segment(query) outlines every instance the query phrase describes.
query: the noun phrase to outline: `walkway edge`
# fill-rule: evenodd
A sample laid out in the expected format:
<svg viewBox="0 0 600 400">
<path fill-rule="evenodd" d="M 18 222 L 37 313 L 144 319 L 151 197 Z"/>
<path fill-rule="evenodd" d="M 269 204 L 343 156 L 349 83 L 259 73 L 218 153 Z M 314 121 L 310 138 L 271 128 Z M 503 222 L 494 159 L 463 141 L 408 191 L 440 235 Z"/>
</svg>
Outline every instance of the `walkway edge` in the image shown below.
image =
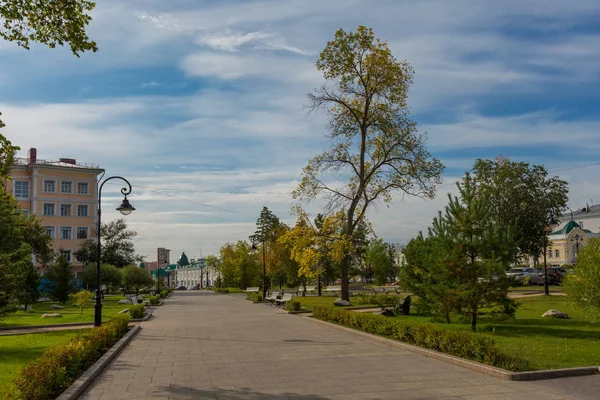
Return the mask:
<svg viewBox="0 0 600 400">
<path fill-rule="evenodd" d="M 590 367 L 583 367 L 549 370 L 532 371 L 522 372 L 513 372 L 473 361 L 467 360 L 454 356 L 412 345 L 361 331 L 332 323 L 320 320 L 313 317 L 304 317 L 307 319 L 361 336 L 378 341 L 432 358 L 490 375 L 501 379 L 515 381 L 527 381 L 551 379 L 567 377 L 582 376 L 598 374 L 600 371 L 600 367 L 596 366 Z"/>
<path fill-rule="evenodd" d="M 55 400 L 76 400 L 103 370 L 120 352 L 141 329 L 140 325 L 135 325 L 114 345 L 78 379 Z"/>
</svg>

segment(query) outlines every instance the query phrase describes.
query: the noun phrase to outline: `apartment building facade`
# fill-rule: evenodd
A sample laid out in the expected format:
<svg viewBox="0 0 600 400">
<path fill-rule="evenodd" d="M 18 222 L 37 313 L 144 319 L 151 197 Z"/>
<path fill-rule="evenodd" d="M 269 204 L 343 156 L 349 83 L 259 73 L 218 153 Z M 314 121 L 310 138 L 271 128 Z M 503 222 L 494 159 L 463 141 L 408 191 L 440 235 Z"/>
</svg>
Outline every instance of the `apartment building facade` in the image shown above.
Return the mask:
<svg viewBox="0 0 600 400">
<path fill-rule="evenodd" d="M 24 213 L 37 216 L 48 233 L 52 238 L 52 244 L 55 252 L 61 252 L 65 254 L 72 264 L 76 273 L 83 271 L 83 265 L 73 256 L 83 241 L 91 237 L 95 225 L 97 205 L 97 186 L 98 176 L 104 172 L 98 165 L 78 163 L 75 159 L 63 158 L 56 160 L 43 160 L 37 158 L 37 151 L 34 147 L 28 151 L 28 158 L 18 158 L 11 172 L 12 180 L 6 186 L 8 190 L 17 200 Z"/>
</svg>

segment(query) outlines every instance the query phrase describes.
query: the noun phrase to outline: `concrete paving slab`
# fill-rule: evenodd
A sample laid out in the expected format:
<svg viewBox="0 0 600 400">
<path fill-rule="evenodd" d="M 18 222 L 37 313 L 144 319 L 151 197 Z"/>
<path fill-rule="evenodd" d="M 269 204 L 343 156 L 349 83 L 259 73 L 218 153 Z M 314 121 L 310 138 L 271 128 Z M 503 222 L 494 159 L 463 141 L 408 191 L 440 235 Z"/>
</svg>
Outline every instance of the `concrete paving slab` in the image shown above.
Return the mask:
<svg viewBox="0 0 600 400">
<path fill-rule="evenodd" d="M 80 398 L 108 400 L 127 399 L 203 399 L 268 400 L 283 399 L 306 400 L 342 399 L 510 399 L 597 399 L 600 392 L 600 375 L 533 382 L 509 382 L 437 360 L 308 320 L 265 305 L 247 302 L 238 296 L 218 295 L 202 291 L 174 292 L 164 306 L 157 308 L 152 319 L 142 324 L 143 329 Z"/>
</svg>

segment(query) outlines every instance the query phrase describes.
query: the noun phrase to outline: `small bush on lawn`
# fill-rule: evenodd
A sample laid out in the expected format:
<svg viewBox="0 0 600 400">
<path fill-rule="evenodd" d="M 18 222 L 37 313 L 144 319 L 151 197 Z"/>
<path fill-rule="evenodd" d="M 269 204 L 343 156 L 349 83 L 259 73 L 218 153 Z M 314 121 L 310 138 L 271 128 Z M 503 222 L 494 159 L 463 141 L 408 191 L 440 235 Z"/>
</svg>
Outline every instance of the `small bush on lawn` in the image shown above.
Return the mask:
<svg viewBox="0 0 600 400">
<path fill-rule="evenodd" d="M 65 344 L 51 347 L 45 350 L 43 354 L 38 358 L 29 362 L 19 373 L 19 377 L 15 381 L 15 385 L 19 393 L 20 398 L 30 400 L 43 400 L 56 398 L 63 390 L 69 386 L 92 364 L 127 332 L 129 317 L 125 315 L 117 315 L 104 325 L 84 332 Z"/>
<path fill-rule="evenodd" d="M 483 334 L 464 331 L 455 331 L 441 328 L 429 323 L 416 323 L 404 320 L 392 319 L 377 315 L 353 312 L 346 310 L 320 306 L 315 306 L 313 312 L 315 318 L 378 335 L 401 341 L 410 344 L 441 352 L 447 354 L 513 371 L 522 371 L 531 370 L 531 364 L 522 358 L 505 354 L 497 347 L 493 338 Z"/>
<path fill-rule="evenodd" d="M 215 293 L 216 292 L 224 294 L 228 294 L 229 293 L 229 289 L 223 289 L 214 288 L 212 289 Z"/>
<path fill-rule="evenodd" d="M 166 296 L 170 293 L 166 290 L 161 290 L 160 294 L 160 298 L 166 298 Z"/>
<path fill-rule="evenodd" d="M 258 302 L 262 301 L 262 294 L 258 293 L 246 293 L 246 299 L 251 301 Z"/>
<path fill-rule="evenodd" d="M 148 298 L 151 305 L 159 305 L 160 301 L 160 297 L 158 295 L 156 296 L 151 296 Z"/>
<path fill-rule="evenodd" d="M 301 303 L 302 302 L 298 301 L 291 300 L 286 303 L 285 308 L 288 311 L 300 311 L 301 307 Z"/>
<path fill-rule="evenodd" d="M 143 304 L 139 304 L 137 305 L 133 305 L 129 307 L 129 313 L 131 318 L 134 319 L 140 319 L 144 317 L 145 310 L 145 306 Z"/>
</svg>

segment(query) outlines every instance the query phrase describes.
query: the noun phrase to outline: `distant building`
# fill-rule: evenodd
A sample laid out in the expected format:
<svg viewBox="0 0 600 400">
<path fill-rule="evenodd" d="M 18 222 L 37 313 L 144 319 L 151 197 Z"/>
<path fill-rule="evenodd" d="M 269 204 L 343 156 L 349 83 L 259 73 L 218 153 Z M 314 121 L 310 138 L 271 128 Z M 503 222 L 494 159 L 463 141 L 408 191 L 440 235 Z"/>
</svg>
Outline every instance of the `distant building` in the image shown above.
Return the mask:
<svg viewBox="0 0 600 400">
<path fill-rule="evenodd" d="M 76 274 L 83 272 L 83 265 L 75 258 L 74 254 L 79 248 L 83 241 L 91 237 L 95 225 L 97 205 L 97 184 L 98 176 L 104 172 L 98 165 L 79 163 L 74 159 L 64 158 L 57 160 L 43 160 L 37 158 L 37 151 L 34 147 L 28 151 L 28 158 L 17 158 L 11 172 L 12 181 L 6 183 L 7 190 L 16 198 L 25 215 L 34 215 L 38 217 L 48 233 L 52 238 L 52 245 L 55 251 L 64 253 L 73 265 Z"/>
<path fill-rule="evenodd" d="M 215 267 L 206 265 L 206 260 L 203 258 L 196 260 L 192 259 L 190 262 L 184 252 L 183 251 L 176 265 L 175 274 L 175 287 L 184 286 L 187 288 L 199 287 L 200 288 L 213 286 L 218 275 L 218 273 Z"/>
<path fill-rule="evenodd" d="M 548 237 L 548 245 L 546 249 L 546 265 L 557 266 L 568 264 L 575 264 L 577 261 L 577 256 L 581 248 L 587 244 L 590 238 L 597 237 L 599 233 L 595 233 L 588 229 L 583 229 L 581 225 L 574 221 L 568 221 L 559 229 L 552 232 Z M 538 260 L 540 266 L 543 266 L 543 254 Z"/>
<path fill-rule="evenodd" d="M 404 254 L 404 250 L 406 246 L 406 244 L 402 243 L 398 243 L 396 244 L 392 244 L 392 247 L 394 251 L 394 262 L 397 266 L 401 267 L 405 265 L 406 263 L 406 259 Z"/>
</svg>

